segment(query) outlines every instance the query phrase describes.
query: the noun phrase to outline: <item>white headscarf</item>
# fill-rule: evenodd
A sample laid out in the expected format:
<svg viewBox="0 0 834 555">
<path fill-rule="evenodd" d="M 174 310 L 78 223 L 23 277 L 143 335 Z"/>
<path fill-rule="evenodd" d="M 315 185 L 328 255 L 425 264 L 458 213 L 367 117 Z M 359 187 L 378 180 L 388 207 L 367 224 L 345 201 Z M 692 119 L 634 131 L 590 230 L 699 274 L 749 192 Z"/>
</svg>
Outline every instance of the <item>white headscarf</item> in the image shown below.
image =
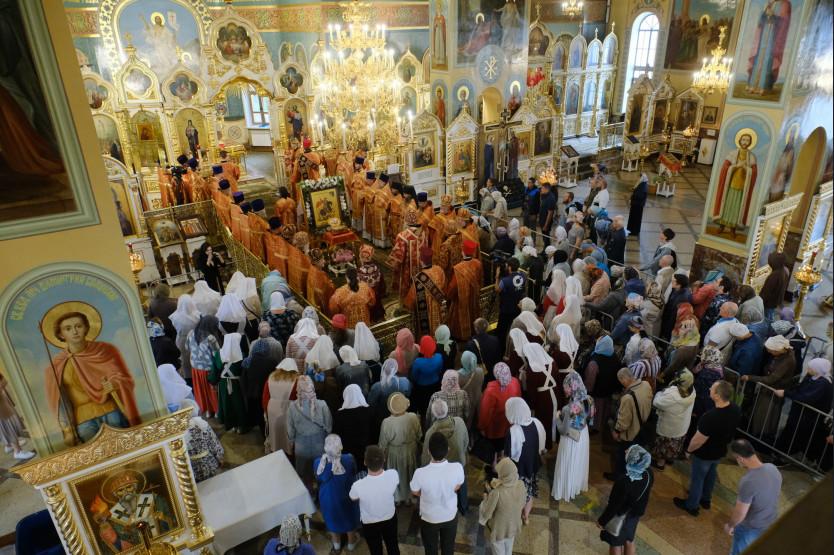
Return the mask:
<svg viewBox="0 0 834 555">
<path fill-rule="evenodd" d="M 222 298 L 216 316 L 220 322 L 229 322 L 238 324 L 238 332 L 242 331 L 246 323 L 247 315 L 245 310 L 238 295 L 234 293 L 226 293 Z"/>
<path fill-rule="evenodd" d="M 554 305 L 558 305 L 566 293 L 566 285 L 567 277 L 562 269 L 554 269 L 551 274 L 551 283 L 546 292 L 547 297 L 549 298 Z"/>
<path fill-rule="evenodd" d="M 571 367 L 577 354 L 579 347 L 578 343 L 570 326 L 566 324 L 560 324 L 555 328 L 559 339 L 559 350 L 564 353 L 568 354 L 571 360 Z"/>
<path fill-rule="evenodd" d="M 354 329 L 354 349 L 359 359 L 366 361 L 379 361 L 380 357 L 379 345 L 369 328 L 364 322 L 358 322 Z"/>
<path fill-rule="evenodd" d="M 257 290 L 256 278 L 247 277 L 238 270 L 232 276 L 226 287 L 226 293 L 234 293 L 254 311 L 259 312 L 261 308 L 260 303 L 260 297 Z"/>
<path fill-rule="evenodd" d="M 566 286 L 565 295 L 574 295 L 578 298 L 580 307 L 584 303 L 584 299 L 581 282 L 573 275 L 566 278 Z M 576 273 L 575 269 L 573 273 Z M 584 261 L 583 264 L 583 269 L 584 267 Z"/>
<path fill-rule="evenodd" d="M 509 331 L 509 337 L 513 345 L 513 349 L 519 357 L 523 357 L 523 349 L 525 345 L 529 343 L 525 333 L 522 329 L 518 328 L 514 328 Z"/>
<path fill-rule="evenodd" d="M 352 366 L 356 366 L 362 363 L 361 362 L 354 348 L 348 345 L 344 345 L 339 350 L 339 356 L 344 363 L 348 363 Z"/>
<path fill-rule="evenodd" d="M 319 336 L 318 330 L 315 321 L 309 318 L 301 318 L 296 325 L 294 334 L 291 336 L 297 339 L 302 337 L 313 338 L 318 338 Z"/>
<path fill-rule="evenodd" d="M 552 367 L 553 359 L 544 349 L 540 344 L 534 343 L 529 343 L 523 347 L 524 356 L 530 369 L 534 372 L 544 373 L 545 372 L 550 372 Z"/>
<path fill-rule="evenodd" d="M 224 340 L 220 352 L 221 359 L 227 366 L 243 360 L 243 357 L 240 344 L 241 340 L 241 333 L 229 333 L 224 336 Z"/>
<path fill-rule="evenodd" d="M 563 226 L 560 225 L 555 228 L 554 237 L 558 243 L 567 239 L 567 232 Z"/>
<path fill-rule="evenodd" d="M 306 364 L 316 364 L 320 370 L 330 370 L 339 366 L 339 361 L 335 354 L 333 344 L 331 338 L 326 335 L 318 337 L 314 345 L 307 354 L 305 360 Z"/>
<path fill-rule="evenodd" d="M 192 395 L 192 388 L 187 385 L 174 366 L 170 364 L 162 364 L 157 369 L 161 388 L 167 405 L 181 406 L 184 399 Z"/>
<path fill-rule="evenodd" d="M 277 291 L 270 294 L 270 311 L 278 310 L 282 310 L 286 308 L 286 303 L 283 294 Z"/>
<path fill-rule="evenodd" d="M 519 461 L 525 441 L 525 436 L 522 427 L 527 426 L 531 423 L 535 423 L 538 434 L 540 452 L 545 451 L 545 444 L 546 440 L 544 427 L 538 419 L 532 417 L 530 409 L 526 402 L 521 397 L 510 397 L 505 404 L 505 414 L 508 421 L 511 425 L 510 430 L 511 447 L 510 452 L 510 458 L 517 462 Z"/>
<path fill-rule="evenodd" d="M 586 266 L 585 262 L 581 258 L 577 258 L 572 264 L 571 268 L 574 275 L 584 272 Z"/>
<path fill-rule="evenodd" d="M 813 358 L 808 364 L 808 369 L 814 370 L 815 374 L 811 379 L 824 379 L 830 382 L 832 381 L 832 365 L 829 360 L 822 358 Z"/>
<path fill-rule="evenodd" d="M 341 438 L 335 434 L 330 434 L 325 438 L 324 445 L 324 452 L 321 457 L 316 472 L 318 476 L 324 471 L 328 462 L 332 463 L 332 474 L 339 475 L 346 473 L 341 461 L 341 456 L 343 447 Z"/>
<path fill-rule="evenodd" d="M 542 337 L 543 339 L 545 329 L 542 323 L 538 319 L 535 313 L 526 310 L 521 312 L 517 318 L 524 326 L 529 334 Z"/>
<path fill-rule="evenodd" d="M 343 390 L 343 404 L 339 410 L 347 410 L 359 407 L 367 407 L 369 406 L 366 401 L 359 386 L 356 384 L 350 384 Z"/>
<path fill-rule="evenodd" d="M 276 369 L 285 371 L 294 372 L 298 373 L 298 367 L 295 359 L 287 357 L 282 360 L 277 366 Z"/>
<path fill-rule="evenodd" d="M 387 358 L 382 366 L 380 380 L 381 387 L 385 389 L 392 380 L 396 378 L 398 370 L 398 364 L 396 360 L 392 358 Z"/>
<path fill-rule="evenodd" d="M 558 341 L 558 336 L 556 329 L 559 325 L 566 324 L 570 326 L 575 336 L 580 330 L 582 316 L 579 297 L 575 295 L 569 294 L 565 297 L 565 305 L 562 313 L 552 318 L 548 328 L 548 339 L 551 343 Z"/>
<path fill-rule="evenodd" d="M 210 288 L 205 280 L 200 280 L 195 283 L 192 299 L 197 310 L 202 315 L 215 315 L 221 302 L 221 294 Z"/>
<path fill-rule="evenodd" d="M 520 224 L 517 218 L 510 219 L 510 222 L 508 228 L 508 236 L 512 239 L 514 243 L 517 243 L 519 239 Z"/>
<path fill-rule="evenodd" d="M 172 324 L 178 333 L 186 333 L 196 327 L 200 317 L 200 313 L 197 309 L 191 295 L 183 294 L 178 298 L 177 305 L 177 309 L 171 314 L 169 318 Z"/>
</svg>

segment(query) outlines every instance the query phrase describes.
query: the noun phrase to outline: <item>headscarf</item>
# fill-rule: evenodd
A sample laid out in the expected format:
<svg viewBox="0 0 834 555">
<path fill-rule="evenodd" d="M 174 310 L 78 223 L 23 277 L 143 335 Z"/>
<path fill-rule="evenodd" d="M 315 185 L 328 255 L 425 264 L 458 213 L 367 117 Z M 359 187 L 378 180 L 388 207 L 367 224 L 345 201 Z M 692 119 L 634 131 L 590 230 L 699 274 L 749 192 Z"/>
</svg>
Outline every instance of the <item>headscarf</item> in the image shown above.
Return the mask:
<svg viewBox="0 0 834 555">
<path fill-rule="evenodd" d="M 576 258 L 573 262 L 571 266 L 572 271 L 574 276 L 578 274 L 582 274 L 586 268 L 586 263 L 580 258 Z"/>
<path fill-rule="evenodd" d="M 315 365 L 321 370 L 330 370 L 339 366 L 339 361 L 335 354 L 332 339 L 326 335 L 318 337 L 315 343 L 306 356 L 305 360 L 306 364 Z"/>
<path fill-rule="evenodd" d="M 660 285 L 656 281 L 651 281 L 648 285 L 646 289 L 646 294 L 645 299 L 653 304 L 656 308 L 661 309 L 663 306 L 663 298 L 662 293 L 660 289 Z"/>
<path fill-rule="evenodd" d="M 221 294 L 211 289 L 205 280 L 200 280 L 195 283 L 192 299 L 197 310 L 202 315 L 215 315 L 220 304 L 221 298 Z"/>
<path fill-rule="evenodd" d="M 507 231 L 506 227 L 500 226 L 496 228 L 495 233 L 495 235 L 498 239 L 507 235 Z"/>
<path fill-rule="evenodd" d="M 582 285 L 578 278 L 572 275 L 572 276 L 566 278 L 566 287 L 565 296 L 573 295 L 577 297 L 579 301 L 580 307 L 584 302 L 584 298 L 583 294 Z M 584 270 L 584 263 L 583 268 Z"/>
<path fill-rule="evenodd" d="M 545 329 L 543 325 L 536 316 L 535 313 L 524 309 L 517 318 L 519 322 L 521 322 L 528 333 L 532 335 L 544 338 Z"/>
<path fill-rule="evenodd" d="M 237 331 L 241 333 L 246 323 L 247 315 L 240 298 L 236 293 L 226 293 L 222 298 L 218 309 L 216 315 L 220 322 L 236 323 L 238 326 Z"/>
<path fill-rule="evenodd" d="M 389 358 L 383 363 L 380 376 L 380 383 L 383 390 L 387 389 L 390 382 L 397 377 L 398 367 L 397 360 Z"/>
<path fill-rule="evenodd" d="M 524 444 L 526 440 L 523 427 L 535 422 L 539 441 L 539 451 L 544 450 L 546 439 L 544 427 L 538 419 L 532 418 L 530 409 L 526 402 L 520 397 L 510 397 L 505 403 L 505 414 L 508 421 L 511 425 L 510 430 L 510 457 L 513 461 L 518 462 L 521 456 Z"/>
<path fill-rule="evenodd" d="M 449 369 L 444 372 L 441 383 L 441 391 L 448 394 L 453 394 L 461 390 L 459 383 L 459 375 L 457 370 Z"/>
<path fill-rule="evenodd" d="M 253 359 L 258 355 L 269 356 L 271 349 L 269 342 L 260 339 L 255 341 L 251 345 L 248 356 L 243 361 L 243 368 L 249 368 Z"/>
<path fill-rule="evenodd" d="M 319 324 L 320 322 L 318 314 L 313 306 L 307 306 L 302 310 L 301 319 L 307 318 L 311 319 L 315 324 Z"/>
<path fill-rule="evenodd" d="M 575 371 L 570 371 L 565 377 L 563 381 L 563 390 L 568 398 L 568 414 L 570 418 L 569 423 L 572 429 L 581 430 L 586 426 L 588 421 L 593 417 L 594 411 L 594 406 L 593 401 L 587 392 L 586 387 L 580 375 Z"/>
<path fill-rule="evenodd" d="M 492 480 L 492 487 L 494 489 L 500 486 L 511 486 L 518 481 L 518 470 L 516 465 L 510 458 L 506 457 L 500 460 L 495 466 L 496 478 Z"/>
<path fill-rule="evenodd" d="M 512 375 L 511 371 L 509 367 L 506 363 L 500 362 L 495 365 L 493 369 L 493 373 L 501 388 L 502 391 L 510 384 L 512 379 Z"/>
<path fill-rule="evenodd" d="M 655 345 L 650 338 L 646 337 L 647 338 L 642 338 L 639 344 L 639 353 L 642 359 L 651 360 L 659 356 Z"/>
<path fill-rule="evenodd" d="M 276 291 L 283 293 L 287 297 L 291 296 L 286 279 L 282 276 L 278 270 L 271 270 L 263 279 L 260 286 L 261 294 L 261 302 L 264 307 L 269 306 L 271 294 Z"/>
<path fill-rule="evenodd" d="M 567 240 L 567 232 L 563 226 L 560 225 L 555 228 L 554 235 L 556 242 L 561 242 Z"/>
<path fill-rule="evenodd" d="M 290 372 L 298 372 L 298 367 L 294 358 L 286 357 L 276 366 L 276 370 L 280 370 Z"/>
<path fill-rule="evenodd" d="M 270 302 L 269 307 L 270 311 L 282 310 L 286 309 L 286 303 L 283 294 L 277 291 L 270 294 Z"/>
<path fill-rule="evenodd" d="M 644 448 L 636 444 L 628 448 L 625 454 L 626 464 L 626 471 L 628 478 L 632 481 L 636 481 L 642 479 L 644 473 L 651 463 L 651 456 Z"/>
<path fill-rule="evenodd" d="M 366 323 L 362 322 L 358 322 L 354 329 L 354 348 L 359 359 L 365 361 L 379 361 L 380 357 L 379 345 Z"/>
<path fill-rule="evenodd" d="M 723 356 L 720 350 L 716 347 L 712 345 L 707 345 L 702 350 L 700 359 L 703 367 L 715 370 L 717 370 L 723 374 Z"/>
<path fill-rule="evenodd" d="M 192 389 L 179 374 L 174 366 L 170 364 L 162 364 L 157 369 L 161 388 L 165 399 L 166 405 L 180 406 L 185 399 L 192 394 Z"/>
<path fill-rule="evenodd" d="M 592 319 L 587 321 L 583 324 L 583 328 L 587 336 L 595 338 L 600 338 L 602 331 L 602 327 L 600 322 L 596 319 Z"/>
<path fill-rule="evenodd" d="M 677 387 L 682 398 L 687 398 L 692 392 L 694 381 L 694 376 L 686 367 L 679 370 L 674 378 L 670 383 L 671 386 L 675 386 Z"/>
<path fill-rule="evenodd" d="M 829 360 L 822 358 L 813 358 L 808 364 L 808 369 L 814 370 L 815 374 L 811 379 L 815 380 L 824 379 L 830 382 L 832 381 L 832 365 Z"/>
<path fill-rule="evenodd" d="M 785 337 L 781 335 L 777 335 L 771 337 L 766 340 L 764 344 L 765 348 L 775 352 L 783 352 L 791 349 L 790 341 Z"/>
<path fill-rule="evenodd" d="M 200 415 L 200 410 L 199 406 L 194 399 L 189 398 L 185 398 L 180 401 L 179 409 L 192 408 L 192 413 L 189 422 L 189 427 L 193 425 L 202 430 L 205 431 L 211 430 L 210 425 Z M 186 431 L 185 438 L 186 443 L 190 442 L 191 437 L 188 431 Z"/>
<path fill-rule="evenodd" d="M 771 323 L 771 327 L 776 334 L 784 337 L 789 339 L 791 337 L 795 334 L 795 328 L 793 324 L 785 320 L 777 320 Z"/>
<path fill-rule="evenodd" d="M 793 308 L 789 307 L 783 307 L 779 312 L 780 320 L 784 320 L 790 322 L 791 324 L 795 324 L 795 312 Z"/>
<path fill-rule="evenodd" d="M 441 398 L 436 398 L 431 404 L 430 409 L 431 413 L 435 420 L 440 420 L 444 419 L 448 416 L 449 410 L 448 404 L 445 400 Z"/>
<path fill-rule="evenodd" d="M 422 337 L 420 341 L 420 345 L 419 349 L 420 353 L 423 357 L 430 358 L 437 352 L 437 346 L 435 340 L 431 337 L 426 335 Z"/>
<path fill-rule="evenodd" d="M 614 353 L 614 346 L 612 338 L 608 335 L 603 335 L 602 337 L 598 338 L 595 344 L 594 350 L 594 354 L 599 354 L 603 356 L 612 356 Z"/>
<path fill-rule="evenodd" d="M 308 318 L 301 318 L 296 325 L 294 334 L 291 337 L 298 339 L 304 337 L 317 339 L 319 335 L 315 321 Z"/>
<path fill-rule="evenodd" d="M 626 299 L 625 304 L 627 310 L 639 310 L 642 306 L 643 300 L 643 296 L 633 292 L 629 293 Z"/>
<path fill-rule="evenodd" d="M 146 325 L 148 336 L 152 339 L 165 336 L 163 325 L 159 323 L 154 321 L 148 321 Z"/>
<path fill-rule="evenodd" d="M 302 527 L 300 520 L 296 515 L 290 515 L 285 517 L 281 524 L 279 534 L 279 539 L 282 545 L 289 548 L 291 550 L 300 545 L 301 541 Z"/>
<path fill-rule="evenodd" d="M 200 313 L 197 309 L 191 295 L 183 294 L 177 299 L 177 309 L 168 317 L 177 332 L 182 333 L 189 331 L 197 325 L 200 317 Z"/>
<path fill-rule="evenodd" d="M 362 363 L 361 362 L 354 348 L 348 345 L 346 345 L 339 348 L 339 357 L 344 362 L 342 363 L 347 363 L 352 366 L 356 366 Z"/>
<path fill-rule="evenodd" d="M 529 342 L 524 331 L 519 328 L 514 328 L 509 331 L 509 337 L 513 345 L 513 349 L 519 357 L 523 358 L 523 352 L 524 346 L 528 344 Z"/>
<path fill-rule="evenodd" d="M 436 344 L 442 347 L 445 354 L 449 356 L 453 342 L 451 339 L 451 333 L 449 327 L 444 324 L 437 327 L 434 337 Z M 421 349 L 422 347 L 422 339 L 421 341 Z"/>
<path fill-rule="evenodd" d="M 296 388 L 297 398 L 295 402 L 297 403 L 299 409 L 303 412 L 303 408 L 305 403 L 309 405 L 311 415 L 315 413 L 317 406 L 316 400 L 317 400 L 314 383 L 310 377 L 305 375 L 298 376 L 296 383 Z"/>
<path fill-rule="evenodd" d="M 551 283 L 547 290 L 546 295 L 554 305 L 558 305 L 561 300 L 566 295 L 566 283 L 567 277 L 562 269 L 554 269 L 551 274 Z"/>
<path fill-rule="evenodd" d="M 403 328 L 397 332 L 396 339 L 396 347 L 394 353 L 394 357 L 398 364 L 398 369 L 403 372 L 407 368 L 406 359 L 406 353 L 411 353 L 417 350 L 412 332 L 407 328 Z"/>
<path fill-rule="evenodd" d="M 517 218 L 511 218 L 507 232 L 509 236 L 516 244 L 519 240 L 519 236 L 520 224 Z"/>
<path fill-rule="evenodd" d="M 466 377 L 470 375 L 474 371 L 477 366 L 477 357 L 474 352 L 468 351 L 464 351 L 461 356 L 461 368 L 459 371 L 459 376 Z"/>
<path fill-rule="evenodd" d="M 522 312 L 534 312 L 536 309 L 536 302 L 532 299 L 528 297 L 523 297 L 519 303 L 519 307 Z"/>
<path fill-rule="evenodd" d="M 340 436 L 336 434 L 330 434 L 326 436 L 324 443 L 324 452 L 321 457 L 316 472 L 317 475 L 321 475 L 324 471 L 328 462 L 332 464 L 331 472 L 335 475 L 340 475 L 346 473 L 341 461 L 341 457 L 343 446 Z"/>
<path fill-rule="evenodd" d="M 223 344 L 220 351 L 221 360 L 226 364 L 226 368 L 235 363 L 243 360 L 242 352 L 240 344 L 241 340 L 241 333 L 229 333 L 224 336 Z"/>
<path fill-rule="evenodd" d="M 362 407 L 369 407 L 358 384 L 349 384 L 343 392 L 343 403 L 339 410 L 347 410 Z"/>
<path fill-rule="evenodd" d="M 539 343 L 529 343 L 524 346 L 524 356 L 531 371 L 541 373 L 550 373 L 552 367 L 553 359 L 544 349 Z"/>
<path fill-rule="evenodd" d="M 570 326 L 566 324 L 559 324 L 556 328 L 556 333 L 559 339 L 559 350 L 569 356 L 571 360 L 571 368 L 579 349 L 579 345 Z"/>
</svg>

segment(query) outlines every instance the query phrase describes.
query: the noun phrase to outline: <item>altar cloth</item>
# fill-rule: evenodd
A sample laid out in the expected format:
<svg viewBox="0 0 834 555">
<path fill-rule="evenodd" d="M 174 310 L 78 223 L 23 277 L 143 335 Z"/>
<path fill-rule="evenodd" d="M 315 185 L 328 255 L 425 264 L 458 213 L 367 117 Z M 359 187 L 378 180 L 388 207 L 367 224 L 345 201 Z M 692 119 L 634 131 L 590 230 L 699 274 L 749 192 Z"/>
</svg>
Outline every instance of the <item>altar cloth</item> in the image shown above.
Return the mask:
<svg viewBox="0 0 834 555">
<path fill-rule="evenodd" d="M 197 484 L 200 503 L 206 522 L 214 531 L 214 546 L 217 553 L 222 554 L 234 547 L 278 526 L 287 515 L 313 514 L 316 510 L 312 499 L 283 451 L 279 450 Z"/>
</svg>

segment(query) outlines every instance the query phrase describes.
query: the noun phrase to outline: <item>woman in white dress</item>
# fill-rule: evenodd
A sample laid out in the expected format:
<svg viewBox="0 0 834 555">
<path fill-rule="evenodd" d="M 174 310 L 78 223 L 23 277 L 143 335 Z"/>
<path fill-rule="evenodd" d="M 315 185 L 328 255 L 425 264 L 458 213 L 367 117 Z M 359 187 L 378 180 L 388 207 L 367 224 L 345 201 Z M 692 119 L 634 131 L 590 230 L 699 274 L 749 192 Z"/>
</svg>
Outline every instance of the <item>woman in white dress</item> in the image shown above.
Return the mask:
<svg viewBox="0 0 834 555">
<path fill-rule="evenodd" d="M 267 382 L 269 397 L 267 408 L 267 428 L 265 444 L 266 454 L 282 449 L 288 455 L 292 455 L 292 443 L 288 440 L 287 429 L 287 417 L 291 395 L 296 383 L 298 372 L 295 360 L 291 358 L 286 358 L 279 363 L 276 369 L 270 376 Z"/>
<path fill-rule="evenodd" d="M 559 413 L 556 425 L 562 437 L 559 445 L 553 481 L 552 496 L 557 500 L 570 501 L 581 492 L 588 490 L 589 455 L 589 440 L 588 425 L 594 415 L 594 406 L 592 398 L 588 395 L 584 384 L 579 374 L 572 370 L 564 377 L 563 390 L 569 400 Z"/>
</svg>

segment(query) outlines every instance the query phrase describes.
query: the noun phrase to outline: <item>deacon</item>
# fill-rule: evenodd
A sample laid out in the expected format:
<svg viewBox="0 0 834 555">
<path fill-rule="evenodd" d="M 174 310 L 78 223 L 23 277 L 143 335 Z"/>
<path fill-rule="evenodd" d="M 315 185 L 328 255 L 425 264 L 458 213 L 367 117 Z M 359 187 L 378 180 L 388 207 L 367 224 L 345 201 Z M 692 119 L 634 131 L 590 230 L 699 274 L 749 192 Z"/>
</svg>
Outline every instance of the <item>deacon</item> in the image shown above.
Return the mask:
<svg viewBox="0 0 834 555">
<path fill-rule="evenodd" d="M 230 182 L 226 179 L 221 179 L 218 184 L 218 189 L 213 194 L 213 199 L 219 216 L 226 227 L 231 229 L 231 218 L 230 214 L 232 202 L 232 199 L 230 195 Z"/>
<path fill-rule="evenodd" d="M 374 222 L 372 232 L 374 245 L 379 248 L 389 248 L 391 245 L 391 240 L 388 235 L 388 224 L 389 208 L 391 200 L 391 194 L 389 184 L 389 174 L 381 173 L 379 179 L 380 184 L 379 189 L 375 190 L 373 198 L 373 214 Z"/>
<path fill-rule="evenodd" d="M 198 202 L 210 199 L 210 193 L 205 180 L 200 174 L 199 169 L 199 161 L 195 158 L 193 158 L 188 161 L 189 167 L 187 175 L 191 188 L 192 202 Z"/>
<path fill-rule="evenodd" d="M 421 270 L 414 276 L 413 283 L 403 304 L 408 311 L 416 311 L 417 317 L 417 336 L 421 337 L 425 335 L 433 336 L 434 330 L 446 321 L 445 277 L 442 268 L 432 265 L 432 252 L 430 246 L 424 244 L 420 250 Z"/>
<path fill-rule="evenodd" d="M 405 221 L 407 228 L 398 234 L 395 240 L 394 245 L 388 259 L 388 265 L 394 270 L 394 278 L 393 285 L 403 304 L 411 286 L 413 277 L 420 271 L 420 249 L 426 242 L 419 223 L 419 215 L 416 208 L 412 207 L 406 212 Z"/>
<path fill-rule="evenodd" d="M 469 210 L 462 206 L 458 211 L 458 216 L 460 220 L 462 238 L 479 244 L 480 232 L 473 219 Z M 480 251 L 476 250 L 473 258 L 480 259 Z"/>
<path fill-rule="evenodd" d="M 449 326 L 453 337 L 460 341 L 467 341 L 473 334 L 472 324 L 475 318 L 480 314 L 479 305 L 480 290 L 482 285 L 483 271 L 481 262 L 473 258 L 478 249 L 478 244 L 469 240 L 464 240 L 462 246 L 463 259 L 454 266 L 451 279 L 446 289 L 446 296 L 449 302 Z"/>
<path fill-rule="evenodd" d="M 249 220 L 249 215 L 252 211 L 251 202 L 245 201 L 240 204 L 240 208 L 243 214 L 239 218 L 239 234 L 238 239 L 245 248 L 251 252 L 252 251 L 251 240 L 251 232 Z"/>
<path fill-rule="evenodd" d="M 240 236 L 240 222 L 243 216 L 243 212 L 240 204 L 244 201 L 244 193 L 239 191 L 232 194 L 232 203 L 230 207 L 230 231 L 234 237 L 239 238 Z"/>
<path fill-rule="evenodd" d="M 176 205 L 176 197 L 172 181 L 172 177 L 170 173 L 165 171 L 160 165 L 157 169 L 158 180 L 161 196 L 160 202 L 162 208 L 165 208 Z"/>
<path fill-rule="evenodd" d="M 311 265 L 309 257 L 306 255 L 307 241 L 305 232 L 297 232 L 293 240 L 293 244 L 288 246 L 287 278 L 290 286 L 297 293 L 307 298 L 306 288 L 308 273 Z"/>
<path fill-rule="evenodd" d="M 266 256 L 266 263 L 270 269 L 278 270 L 282 276 L 286 274 L 286 256 L 282 259 L 280 255 L 283 247 L 284 240 L 281 235 L 281 221 L 279 217 L 275 216 L 268 219 L 268 230 L 264 236 L 264 245 Z"/>
<path fill-rule="evenodd" d="M 368 241 L 372 241 L 372 237 L 371 228 L 372 230 L 373 213 L 372 209 L 374 185 L 376 184 L 376 174 L 372 170 L 365 173 L 365 185 L 357 189 L 357 221 L 358 225 L 357 230 L 361 232 L 362 238 Z"/>
<path fill-rule="evenodd" d="M 252 253 L 262 261 L 266 263 L 265 251 L 264 247 L 265 237 L 269 228 L 265 218 L 265 204 L 263 200 L 259 198 L 252 201 L 252 210 L 248 215 L 248 221 L 250 232 L 250 249 Z"/>
<path fill-rule="evenodd" d="M 350 182 L 345 183 L 348 197 L 350 204 L 351 220 L 351 224 L 354 229 L 361 231 L 362 225 L 362 215 L 361 198 L 365 187 L 367 187 L 366 178 L 366 174 L 363 170 L 365 159 L 358 155 L 354 160 L 352 176 Z"/>
<path fill-rule="evenodd" d="M 241 173 L 239 166 L 229 158 L 226 150 L 220 150 L 220 164 L 223 170 L 223 177 L 229 181 L 231 187 L 232 193 L 237 192 Z"/>
<path fill-rule="evenodd" d="M 417 194 L 417 205 L 420 212 L 420 222 L 424 229 L 427 229 L 430 222 L 431 222 L 435 215 L 432 203 L 428 200 L 428 196 L 427 192 L 421 192 Z"/>
</svg>

